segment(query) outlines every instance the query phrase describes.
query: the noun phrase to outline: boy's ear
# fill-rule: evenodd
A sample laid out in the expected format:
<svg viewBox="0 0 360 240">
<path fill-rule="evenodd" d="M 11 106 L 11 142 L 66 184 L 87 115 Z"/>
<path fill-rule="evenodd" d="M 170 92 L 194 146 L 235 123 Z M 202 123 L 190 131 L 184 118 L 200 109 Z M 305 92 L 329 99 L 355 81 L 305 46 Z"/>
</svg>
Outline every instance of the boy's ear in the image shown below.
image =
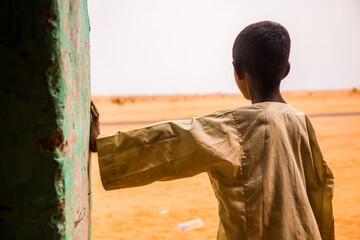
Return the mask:
<svg viewBox="0 0 360 240">
<path fill-rule="evenodd" d="M 290 71 L 291 66 L 289 61 L 287 64 L 287 65 L 286 69 L 282 78 L 283 79 L 287 76 Z"/>
<path fill-rule="evenodd" d="M 234 72 L 236 76 L 236 77 L 238 80 L 242 80 L 244 77 L 245 73 L 243 68 L 235 69 L 234 67 Z"/>
</svg>

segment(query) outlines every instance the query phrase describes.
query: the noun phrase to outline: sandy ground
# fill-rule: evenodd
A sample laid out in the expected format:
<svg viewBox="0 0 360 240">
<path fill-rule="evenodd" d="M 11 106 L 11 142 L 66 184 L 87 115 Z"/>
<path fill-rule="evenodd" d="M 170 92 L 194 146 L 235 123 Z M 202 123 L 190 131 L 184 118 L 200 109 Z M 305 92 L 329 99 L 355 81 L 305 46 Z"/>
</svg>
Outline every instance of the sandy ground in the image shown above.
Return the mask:
<svg viewBox="0 0 360 240">
<path fill-rule="evenodd" d="M 106 191 L 102 188 L 96 154 L 93 154 L 92 177 L 93 185 L 93 239 L 204 239 L 215 240 L 218 222 L 217 209 L 217 203 L 206 174 L 201 174 L 194 177 L 167 182 L 157 182 L 147 186 L 110 191 Z M 333 200 L 336 234 L 336 239 L 360 239 L 360 115 L 352 116 L 323 116 L 311 117 L 314 126 L 324 155 L 333 171 L 335 178 L 335 195 Z M 146 125 L 144 121 L 153 121 L 175 119 L 181 119 L 204 115 L 222 109 L 231 108 L 251 104 L 239 95 L 208 95 L 206 96 L 168 96 L 116 98 L 93 97 L 101 115 L 102 133 L 106 135 Z M 284 97 L 290 105 L 308 114 L 360 112 L 360 92 L 355 90 L 347 91 L 323 92 L 304 92 L 286 93 Z M 178 224 L 196 218 L 202 218 L 205 226 L 199 229 L 186 232 L 177 232 L 172 229 Z M 168 214 L 159 214 L 163 210 L 169 210 Z"/>
</svg>

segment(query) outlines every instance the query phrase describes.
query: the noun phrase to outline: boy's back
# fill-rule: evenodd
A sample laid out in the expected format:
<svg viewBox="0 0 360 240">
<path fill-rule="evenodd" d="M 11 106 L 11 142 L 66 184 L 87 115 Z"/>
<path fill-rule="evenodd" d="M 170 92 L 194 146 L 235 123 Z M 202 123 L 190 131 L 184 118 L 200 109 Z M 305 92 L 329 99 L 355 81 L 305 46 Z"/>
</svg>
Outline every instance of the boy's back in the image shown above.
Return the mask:
<svg viewBox="0 0 360 240">
<path fill-rule="evenodd" d="M 333 179 L 332 174 L 326 163 L 322 158 L 315 136 L 314 131 L 307 117 L 286 104 L 273 102 L 263 102 L 246 107 L 240 108 L 232 112 L 238 133 L 241 151 L 239 158 L 239 166 L 229 166 L 221 167 L 211 170 L 209 174 L 214 190 L 219 201 L 220 216 L 219 239 L 320 239 L 319 228 L 324 239 L 333 239 L 333 222 L 331 200 L 333 189 Z"/>
</svg>

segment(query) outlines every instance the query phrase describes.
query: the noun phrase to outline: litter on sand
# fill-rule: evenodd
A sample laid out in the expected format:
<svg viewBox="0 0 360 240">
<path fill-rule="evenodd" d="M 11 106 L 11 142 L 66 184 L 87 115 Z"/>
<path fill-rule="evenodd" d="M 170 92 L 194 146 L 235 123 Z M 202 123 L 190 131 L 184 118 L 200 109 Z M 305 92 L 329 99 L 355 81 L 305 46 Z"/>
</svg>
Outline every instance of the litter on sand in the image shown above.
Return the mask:
<svg viewBox="0 0 360 240">
<path fill-rule="evenodd" d="M 169 213 L 170 210 L 166 209 L 167 210 L 163 210 L 158 213 L 160 214 L 165 214 Z"/>
<path fill-rule="evenodd" d="M 191 230 L 200 228 L 204 226 L 204 224 L 201 218 L 197 218 L 199 219 L 196 219 L 182 223 L 181 223 L 174 228 L 175 231 L 189 231 Z"/>
</svg>

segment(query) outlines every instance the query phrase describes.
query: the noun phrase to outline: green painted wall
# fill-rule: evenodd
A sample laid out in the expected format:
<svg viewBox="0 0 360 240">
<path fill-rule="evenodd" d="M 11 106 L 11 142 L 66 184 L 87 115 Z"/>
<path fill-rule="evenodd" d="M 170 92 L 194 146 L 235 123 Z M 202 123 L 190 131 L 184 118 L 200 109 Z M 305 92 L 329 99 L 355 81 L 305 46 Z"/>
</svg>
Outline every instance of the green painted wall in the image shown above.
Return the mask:
<svg viewBox="0 0 360 240">
<path fill-rule="evenodd" d="M 89 136 L 90 113 L 89 24 L 86 0 L 39 0 L 35 1 L 21 0 L 2 0 L 0 11 L 0 239 L 91 239 L 91 189 L 88 142 Z"/>
</svg>

